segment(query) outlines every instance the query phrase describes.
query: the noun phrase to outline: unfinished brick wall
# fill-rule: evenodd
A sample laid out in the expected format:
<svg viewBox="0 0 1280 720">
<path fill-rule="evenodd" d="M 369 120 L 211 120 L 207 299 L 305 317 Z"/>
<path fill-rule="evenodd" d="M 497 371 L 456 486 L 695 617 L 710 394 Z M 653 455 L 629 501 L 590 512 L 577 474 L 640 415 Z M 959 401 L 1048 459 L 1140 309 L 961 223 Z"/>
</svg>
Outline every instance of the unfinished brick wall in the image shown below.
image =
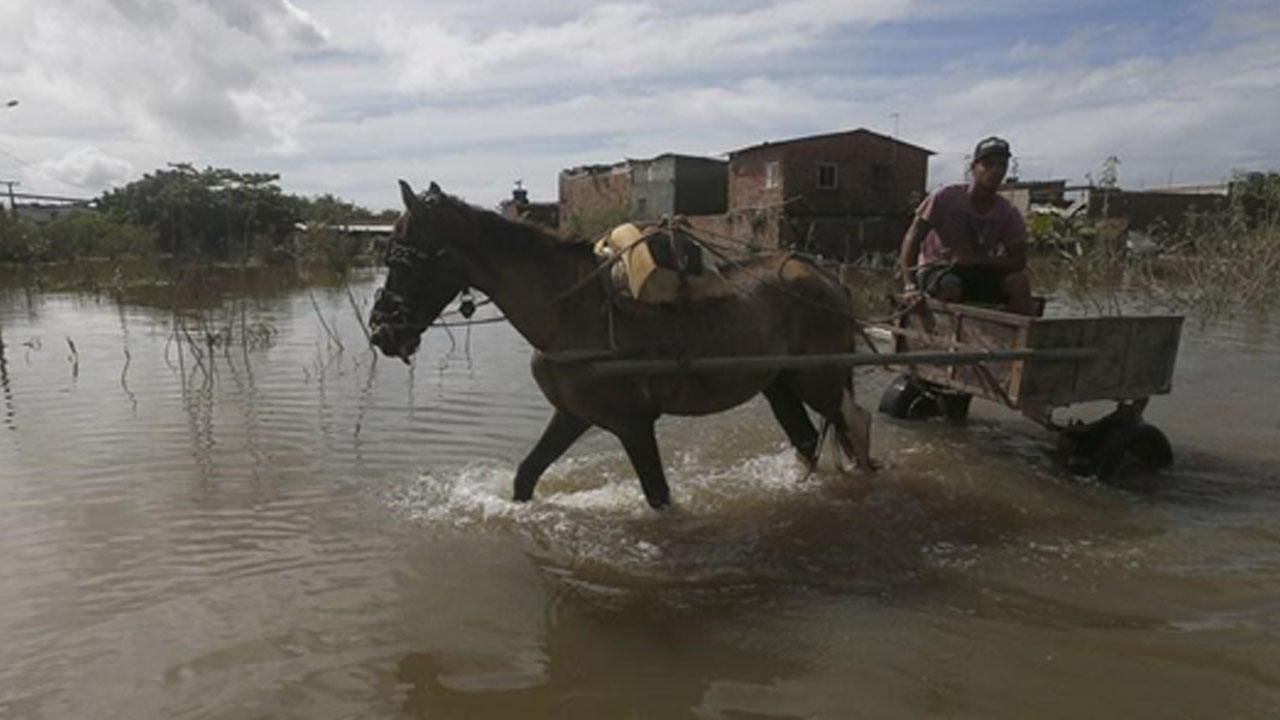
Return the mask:
<svg viewBox="0 0 1280 720">
<path fill-rule="evenodd" d="M 780 225 L 784 220 L 782 212 L 776 210 L 742 211 L 714 215 L 686 216 L 688 221 L 696 233 L 731 257 L 740 257 L 757 250 L 770 250 L 779 248 Z"/>
<path fill-rule="evenodd" d="M 560 232 L 570 235 L 578 234 L 593 235 L 606 224 L 610 227 L 629 218 L 632 192 L 632 174 L 630 164 L 622 163 L 612 166 L 587 168 L 562 171 L 559 177 Z"/>
</svg>

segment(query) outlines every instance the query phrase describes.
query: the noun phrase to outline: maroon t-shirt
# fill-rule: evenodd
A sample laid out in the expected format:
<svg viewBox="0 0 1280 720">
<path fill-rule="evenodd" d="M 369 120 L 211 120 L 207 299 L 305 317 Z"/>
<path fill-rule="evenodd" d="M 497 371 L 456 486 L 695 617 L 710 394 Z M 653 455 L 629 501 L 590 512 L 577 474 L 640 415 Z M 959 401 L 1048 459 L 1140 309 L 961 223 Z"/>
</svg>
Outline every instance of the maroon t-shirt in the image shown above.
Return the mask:
<svg viewBox="0 0 1280 720">
<path fill-rule="evenodd" d="M 997 195 L 994 206 L 985 213 L 978 213 L 971 204 L 967 185 L 956 184 L 940 188 L 929 195 L 919 206 L 915 214 L 928 223 L 931 229 L 922 243 L 917 262 L 920 269 L 930 265 L 947 264 L 955 261 L 970 262 L 1002 256 L 1025 245 L 1027 236 L 1026 227 L 1019 211 L 1005 198 Z"/>
</svg>

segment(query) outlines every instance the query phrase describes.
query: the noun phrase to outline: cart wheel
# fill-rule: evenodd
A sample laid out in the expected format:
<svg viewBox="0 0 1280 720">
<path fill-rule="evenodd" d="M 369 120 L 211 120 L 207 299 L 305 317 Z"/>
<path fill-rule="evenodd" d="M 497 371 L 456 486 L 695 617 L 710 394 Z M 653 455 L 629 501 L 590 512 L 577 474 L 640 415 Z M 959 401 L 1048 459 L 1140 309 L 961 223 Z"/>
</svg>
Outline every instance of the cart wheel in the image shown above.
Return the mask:
<svg viewBox="0 0 1280 720">
<path fill-rule="evenodd" d="M 1082 442 L 1074 435 L 1068 432 L 1064 432 L 1059 435 L 1056 448 L 1056 458 L 1074 475 L 1082 477 L 1096 475 L 1096 464 L 1095 460 L 1096 450 L 1087 450 Z"/>
<path fill-rule="evenodd" d="M 1110 431 L 1103 439 L 1096 452 L 1095 463 L 1098 480 L 1109 484 L 1135 490 L 1150 489 L 1153 485 L 1153 474 L 1173 464 L 1173 456 L 1171 447 L 1165 435 L 1157 427 L 1144 423 L 1121 425 Z"/>
<path fill-rule="evenodd" d="M 908 375 L 900 375 L 887 386 L 882 396 L 879 406 L 879 411 L 897 419 L 923 419 L 937 415 L 939 411 L 936 400 L 924 391 L 920 384 Z"/>
</svg>

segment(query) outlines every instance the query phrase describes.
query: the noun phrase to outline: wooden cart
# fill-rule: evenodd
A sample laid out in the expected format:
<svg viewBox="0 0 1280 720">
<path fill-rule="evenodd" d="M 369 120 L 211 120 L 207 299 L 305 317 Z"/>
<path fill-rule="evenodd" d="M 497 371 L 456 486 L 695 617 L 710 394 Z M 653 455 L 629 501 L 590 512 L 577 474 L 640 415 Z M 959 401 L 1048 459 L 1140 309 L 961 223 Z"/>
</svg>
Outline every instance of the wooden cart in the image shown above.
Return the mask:
<svg viewBox="0 0 1280 720">
<path fill-rule="evenodd" d="M 962 365 L 905 365 L 881 398 L 880 411 L 901 419 L 943 416 L 959 419 L 967 415 L 970 399 L 975 396 L 1003 404 L 1060 433 L 1060 451 L 1071 470 L 1121 484 L 1132 483 L 1173 462 L 1171 448 L 1162 432 L 1143 421 L 1142 412 L 1151 396 L 1170 393 L 1183 318 L 1178 316 L 1130 316 L 1062 318 L 1029 317 L 978 306 L 945 303 L 930 299 L 903 315 L 889 331 L 893 334 L 895 354 L 946 351 L 960 352 L 1030 350 L 1035 358 Z M 1054 409 L 1091 401 L 1115 401 L 1117 410 L 1095 422 L 1054 423 Z"/>
<path fill-rule="evenodd" d="M 1150 396 L 1169 393 L 1183 318 L 1175 316 L 1138 316 L 1067 318 L 1029 317 L 974 305 L 949 304 L 929 299 L 902 315 L 893 326 L 874 326 L 893 335 L 894 352 L 788 356 L 634 357 L 612 350 L 566 351 L 543 357 L 554 362 L 586 363 L 593 372 L 603 375 L 669 374 L 732 369 L 780 370 L 833 366 L 880 366 L 896 368 L 903 373 L 888 386 L 881 399 L 879 410 L 901 420 L 934 417 L 965 418 L 973 396 L 1005 404 L 1060 434 L 1059 451 L 1071 471 L 1134 487 L 1173 461 L 1170 445 L 1161 431 L 1143 421 L 1142 414 Z M 1116 401 L 1116 410 L 1098 421 L 1055 423 L 1053 410 L 1074 404 L 1102 400 Z"/>
</svg>

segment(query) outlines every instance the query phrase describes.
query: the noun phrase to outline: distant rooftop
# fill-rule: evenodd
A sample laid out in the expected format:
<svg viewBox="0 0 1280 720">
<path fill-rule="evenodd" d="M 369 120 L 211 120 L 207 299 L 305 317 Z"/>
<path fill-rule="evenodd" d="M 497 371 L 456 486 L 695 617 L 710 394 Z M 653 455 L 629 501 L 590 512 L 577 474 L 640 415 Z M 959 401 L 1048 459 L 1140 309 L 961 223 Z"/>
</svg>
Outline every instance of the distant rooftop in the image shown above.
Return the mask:
<svg viewBox="0 0 1280 720">
<path fill-rule="evenodd" d="M 778 141 L 765 142 L 728 152 L 729 157 L 747 152 L 751 152 L 769 147 L 775 147 L 816 140 L 840 137 L 852 137 L 858 135 L 871 135 L 897 144 L 915 149 L 930 155 L 936 154 L 936 152 L 911 143 L 906 142 L 896 138 L 871 131 L 864 128 L 858 128 L 853 130 L 819 134 Z"/>
<path fill-rule="evenodd" d="M 691 160 L 721 163 L 727 162 L 713 157 L 667 152 L 652 157 L 640 159 L 630 158 L 610 164 L 592 164 L 578 166 L 562 170 L 562 174 L 573 175 L 593 175 L 614 172 L 636 164 L 650 163 L 666 158 L 686 159 Z"/>
</svg>

